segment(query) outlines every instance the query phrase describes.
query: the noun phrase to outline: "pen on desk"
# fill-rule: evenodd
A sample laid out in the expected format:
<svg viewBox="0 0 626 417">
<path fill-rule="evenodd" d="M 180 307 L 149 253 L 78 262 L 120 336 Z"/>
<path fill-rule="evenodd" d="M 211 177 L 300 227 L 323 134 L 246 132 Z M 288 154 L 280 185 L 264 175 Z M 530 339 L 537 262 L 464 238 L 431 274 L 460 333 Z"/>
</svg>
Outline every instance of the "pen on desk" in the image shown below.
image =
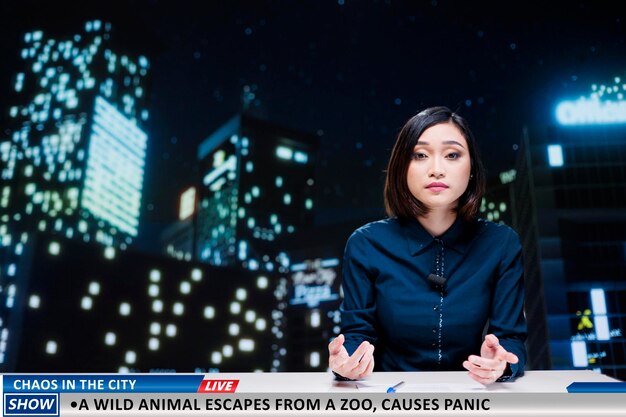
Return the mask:
<svg viewBox="0 0 626 417">
<path fill-rule="evenodd" d="M 387 389 L 387 393 L 392 393 L 396 392 L 397 389 L 403 385 L 406 382 L 402 381 L 392 386 Z"/>
</svg>

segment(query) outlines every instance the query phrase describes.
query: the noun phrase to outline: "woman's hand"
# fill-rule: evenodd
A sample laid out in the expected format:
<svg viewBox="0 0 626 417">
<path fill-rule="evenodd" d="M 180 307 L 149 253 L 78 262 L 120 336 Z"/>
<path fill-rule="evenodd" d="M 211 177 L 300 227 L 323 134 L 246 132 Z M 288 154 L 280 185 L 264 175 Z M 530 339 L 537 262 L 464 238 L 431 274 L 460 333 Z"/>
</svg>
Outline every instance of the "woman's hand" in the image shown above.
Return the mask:
<svg viewBox="0 0 626 417">
<path fill-rule="evenodd" d="M 469 376 L 473 379 L 482 384 L 487 385 L 492 383 L 502 376 L 508 362 L 514 364 L 518 362 L 518 357 L 514 354 L 509 352 L 499 344 L 498 338 L 493 333 L 486 336 L 481 348 L 480 356 L 470 355 L 467 360 L 463 362 L 463 367 L 469 371 Z"/>
<path fill-rule="evenodd" d="M 367 341 L 362 342 L 352 355 L 348 355 L 346 348 L 343 345 L 345 338 L 342 333 L 328 344 L 329 354 L 329 366 L 332 371 L 346 378 L 355 379 L 360 379 L 368 376 L 372 373 L 374 366 L 374 359 L 373 354 L 374 350 L 374 346 Z"/>
</svg>

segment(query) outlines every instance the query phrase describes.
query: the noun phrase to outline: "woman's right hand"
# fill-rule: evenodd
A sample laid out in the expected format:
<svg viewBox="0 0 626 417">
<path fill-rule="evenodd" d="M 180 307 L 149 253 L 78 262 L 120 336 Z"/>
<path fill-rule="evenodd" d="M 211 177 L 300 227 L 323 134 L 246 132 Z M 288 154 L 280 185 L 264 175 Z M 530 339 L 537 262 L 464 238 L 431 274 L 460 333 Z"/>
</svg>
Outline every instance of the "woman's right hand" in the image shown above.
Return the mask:
<svg viewBox="0 0 626 417">
<path fill-rule="evenodd" d="M 374 346 L 367 341 L 363 341 L 350 357 L 347 351 L 343 344 L 345 340 L 344 334 L 341 334 L 328 344 L 329 354 L 329 366 L 332 371 L 346 378 L 355 379 L 360 379 L 368 376 L 373 372 L 374 364 Z"/>
</svg>

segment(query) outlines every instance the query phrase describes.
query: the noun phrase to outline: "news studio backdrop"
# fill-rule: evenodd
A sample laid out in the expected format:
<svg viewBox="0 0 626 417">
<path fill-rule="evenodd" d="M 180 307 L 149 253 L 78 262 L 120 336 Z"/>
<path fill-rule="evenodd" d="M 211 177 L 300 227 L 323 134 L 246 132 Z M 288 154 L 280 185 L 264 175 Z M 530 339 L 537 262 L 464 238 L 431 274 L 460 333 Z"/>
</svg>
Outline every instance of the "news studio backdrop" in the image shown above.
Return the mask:
<svg viewBox="0 0 626 417">
<path fill-rule="evenodd" d="M 178 217 L 162 232 L 160 255 L 136 250 L 146 175 L 146 153 L 151 141 L 148 129 L 151 61 L 139 49 L 128 51 L 115 42 L 113 24 L 91 19 L 79 31 L 69 27 L 64 35 L 52 37 L 42 27 L 23 32 L 19 56 L 4 57 L 16 70 L 12 78 L 8 125 L 0 144 L 2 183 L 0 193 L 0 369 L 4 372 L 114 372 L 321 371 L 327 369 L 327 342 L 339 332 L 341 260 L 346 239 L 357 226 L 382 216 L 382 209 L 366 217 L 316 224 L 320 142 L 318 136 L 269 122 L 244 111 L 212 131 L 197 147 L 198 178 L 178 191 Z M 623 332 L 626 309 L 625 266 L 626 208 L 626 106 L 622 79 L 592 86 L 580 100 L 562 102 L 543 124 L 523 129 L 517 164 L 493 178 L 480 210 L 483 217 L 513 226 L 521 235 L 525 251 L 530 369 L 591 369 L 626 380 L 626 347 Z M 249 88 L 243 99 L 253 97 Z"/>
</svg>

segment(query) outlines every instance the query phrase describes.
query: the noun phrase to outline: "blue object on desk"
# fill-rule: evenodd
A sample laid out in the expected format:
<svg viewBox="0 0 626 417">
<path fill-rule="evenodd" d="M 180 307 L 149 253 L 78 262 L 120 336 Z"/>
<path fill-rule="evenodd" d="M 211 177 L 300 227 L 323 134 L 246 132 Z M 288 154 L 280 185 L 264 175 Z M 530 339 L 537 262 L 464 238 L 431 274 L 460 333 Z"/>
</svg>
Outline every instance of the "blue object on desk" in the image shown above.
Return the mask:
<svg viewBox="0 0 626 417">
<path fill-rule="evenodd" d="M 567 387 L 568 393 L 626 393 L 626 382 L 574 382 Z"/>
<path fill-rule="evenodd" d="M 405 383 L 406 382 L 402 381 L 393 386 L 388 388 L 386 392 L 389 393 L 395 393 L 397 389 Z"/>
</svg>

